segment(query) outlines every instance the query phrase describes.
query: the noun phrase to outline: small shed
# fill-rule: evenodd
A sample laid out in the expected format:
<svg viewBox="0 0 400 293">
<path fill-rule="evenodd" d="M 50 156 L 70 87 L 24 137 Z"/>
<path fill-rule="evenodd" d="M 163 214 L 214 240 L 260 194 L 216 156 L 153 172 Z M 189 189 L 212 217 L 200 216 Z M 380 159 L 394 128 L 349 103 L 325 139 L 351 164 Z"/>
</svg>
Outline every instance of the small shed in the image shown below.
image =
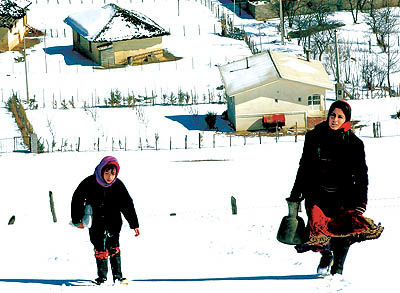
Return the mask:
<svg viewBox="0 0 400 293">
<path fill-rule="evenodd" d="M 148 17 L 136 11 L 123 9 L 115 4 L 108 4 L 100 8 L 96 8 L 75 13 L 67 17 L 64 22 L 72 28 L 73 34 L 73 47 L 82 54 L 91 59 L 98 64 L 104 66 L 110 66 L 122 64 L 128 64 L 137 59 L 154 58 L 163 54 L 162 41 L 162 37 L 170 34 L 168 32 Z"/>
<path fill-rule="evenodd" d="M 27 18 L 26 14 L 28 7 L 31 3 L 31 2 L 23 0 L 0 0 L 0 50 L 11 50 L 21 43 L 27 30 Z"/>
<path fill-rule="evenodd" d="M 259 130 L 274 126 L 289 128 L 294 127 L 297 123 L 297 127 L 309 127 L 310 121 L 320 119 L 325 115 L 326 107 L 325 99 L 327 90 L 333 90 L 334 86 L 321 62 L 289 54 L 271 51 L 258 54 L 240 60 L 220 66 L 219 69 L 227 96 L 228 118 L 237 131 L 250 130 Z"/>
</svg>

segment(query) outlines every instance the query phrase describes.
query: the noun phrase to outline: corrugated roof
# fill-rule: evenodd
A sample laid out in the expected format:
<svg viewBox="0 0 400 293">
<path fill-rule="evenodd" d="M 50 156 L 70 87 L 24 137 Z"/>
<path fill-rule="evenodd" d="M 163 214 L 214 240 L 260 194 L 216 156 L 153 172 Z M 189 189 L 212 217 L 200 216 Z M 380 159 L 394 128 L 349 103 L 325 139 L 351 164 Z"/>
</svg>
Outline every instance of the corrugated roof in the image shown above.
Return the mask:
<svg viewBox="0 0 400 293">
<path fill-rule="evenodd" d="M 226 93 L 231 96 L 244 91 L 264 85 L 269 84 L 280 79 L 285 79 L 307 84 L 309 84 L 328 89 L 333 89 L 333 84 L 330 80 L 328 75 L 321 62 L 314 60 L 307 61 L 296 56 L 277 52 L 268 51 L 239 60 L 219 67 L 220 72 L 226 89 Z"/>
<path fill-rule="evenodd" d="M 136 11 L 123 9 L 115 4 L 109 4 L 102 7 L 83 11 L 68 16 L 64 21 L 82 36 L 88 40 L 94 42 L 102 42 L 117 41 L 135 39 L 148 38 L 158 36 L 169 35 L 169 33 L 148 17 Z"/>
<path fill-rule="evenodd" d="M 27 7 L 31 4 L 31 2 L 23 0 L 0 0 L 0 27 L 6 27 L 10 29 L 14 24 L 16 20 L 21 18 L 25 16 Z"/>
<path fill-rule="evenodd" d="M 226 93 L 230 96 L 246 90 L 270 83 L 279 79 L 279 75 L 269 55 L 264 53 L 251 56 L 219 67 L 220 72 L 225 85 Z"/>
</svg>

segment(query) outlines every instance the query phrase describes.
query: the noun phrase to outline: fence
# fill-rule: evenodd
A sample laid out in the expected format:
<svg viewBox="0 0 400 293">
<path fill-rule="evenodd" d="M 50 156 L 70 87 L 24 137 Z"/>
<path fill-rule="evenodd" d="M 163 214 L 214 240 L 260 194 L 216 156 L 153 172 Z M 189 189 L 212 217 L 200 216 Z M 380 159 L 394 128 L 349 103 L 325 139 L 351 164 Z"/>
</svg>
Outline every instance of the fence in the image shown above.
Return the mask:
<svg viewBox="0 0 400 293">
<path fill-rule="evenodd" d="M 180 136 L 176 135 L 172 136 L 155 133 L 153 136 L 98 137 L 84 138 L 79 137 L 66 139 L 63 138 L 56 141 L 50 141 L 42 139 L 38 140 L 42 143 L 45 152 L 61 152 L 122 151 L 144 151 L 148 150 L 161 151 L 173 150 L 194 149 L 227 148 L 234 147 L 258 145 L 267 143 L 290 142 L 298 142 L 298 137 L 297 133 L 284 133 L 280 131 L 273 133 L 261 132 L 244 135 L 236 135 L 232 133 L 224 133 L 209 131 L 190 133 Z"/>
<path fill-rule="evenodd" d="M 29 152 L 30 150 L 30 142 L 28 147 L 24 143 L 24 137 L 20 136 L 22 137 L 4 138 L 0 139 L 0 153 L 20 152 Z M 31 141 L 29 136 L 28 140 Z"/>
</svg>

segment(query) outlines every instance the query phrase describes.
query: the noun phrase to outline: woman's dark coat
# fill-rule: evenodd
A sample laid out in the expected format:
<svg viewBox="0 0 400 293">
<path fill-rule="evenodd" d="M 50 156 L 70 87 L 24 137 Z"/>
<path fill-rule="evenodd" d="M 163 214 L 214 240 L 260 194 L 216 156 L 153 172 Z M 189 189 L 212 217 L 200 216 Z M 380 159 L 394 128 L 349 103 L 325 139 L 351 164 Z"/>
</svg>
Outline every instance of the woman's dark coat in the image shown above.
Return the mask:
<svg viewBox="0 0 400 293">
<path fill-rule="evenodd" d="M 108 231 L 113 232 L 119 232 L 121 230 L 122 222 L 121 213 L 122 213 L 132 229 L 139 227 L 138 219 L 136 213 L 132 199 L 122 181 L 117 178 L 115 182 L 110 187 L 104 187 L 97 183 L 95 175 L 91 175 L 83 180 L 76 189 L 73 195 L 71 205 L 71 215 L 73 224 L 80 224 L 84 215 L 85 204 L 91 204 L 93 211 L 93 219 L 91 229 Z"/>
<path fill-rule="evenodd" d="M 368 181 L 367 168 L 365 160 L 364 144 L 351 130 L 345 131 L 342 129 L 335 131 L 330 129 L 327 121 L 321 123 L 306 134 L 302 157 L 301 157 L 298 171 L 290 198 L 294 200 L 298 200 L 302 198 L 306 198 L 306 206 L 319 205 L 328 215 L 337 213 L 341 209 L 353 209 L 357 207 L 361 207 L 365 208 L 367 203 L 367 191 Z"/>
</svg>

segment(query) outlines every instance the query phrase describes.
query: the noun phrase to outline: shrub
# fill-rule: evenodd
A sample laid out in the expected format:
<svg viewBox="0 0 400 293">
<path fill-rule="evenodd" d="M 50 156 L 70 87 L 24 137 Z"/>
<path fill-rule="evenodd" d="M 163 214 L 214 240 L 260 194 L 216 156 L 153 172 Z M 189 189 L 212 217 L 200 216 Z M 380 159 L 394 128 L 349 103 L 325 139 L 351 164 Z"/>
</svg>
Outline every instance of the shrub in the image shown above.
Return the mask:
<svg viewBox="0 0 400 293">
<path fill-rule="evenodd" d="M 208 112 L 205 117 L 205 121 L 207 124 L 209 128 L 209 129 L 213 129 L 215 128 L 216 120 L 216 114 L 211 112 Z"/>
</svg>

